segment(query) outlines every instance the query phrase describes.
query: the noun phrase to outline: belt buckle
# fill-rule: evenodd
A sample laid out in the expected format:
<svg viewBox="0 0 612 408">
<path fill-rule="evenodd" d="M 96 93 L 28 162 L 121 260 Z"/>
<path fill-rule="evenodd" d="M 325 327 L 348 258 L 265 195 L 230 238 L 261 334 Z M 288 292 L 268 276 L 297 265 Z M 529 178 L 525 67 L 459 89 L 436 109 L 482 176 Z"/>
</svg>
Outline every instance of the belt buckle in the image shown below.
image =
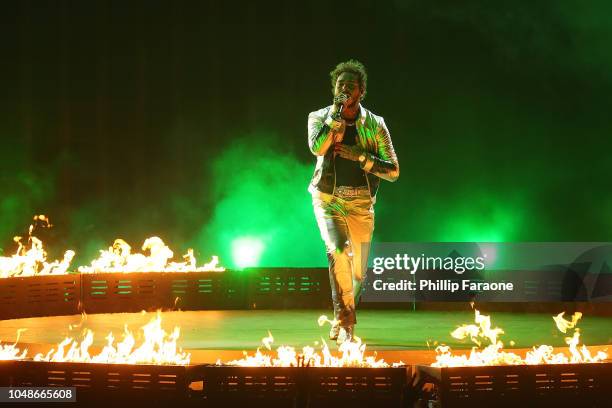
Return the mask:
<svg viewBox="0 0 612 408">
<path fill-rule="evenodd" d="M 337 189 L 337 193 L 342 196 L 349 197 L 356 197 L 358 196 L 363 192 L 361 191 L 365 192 L 365 189 L 357 187 L 343 186 L 339 186 Z"/>
</svg>

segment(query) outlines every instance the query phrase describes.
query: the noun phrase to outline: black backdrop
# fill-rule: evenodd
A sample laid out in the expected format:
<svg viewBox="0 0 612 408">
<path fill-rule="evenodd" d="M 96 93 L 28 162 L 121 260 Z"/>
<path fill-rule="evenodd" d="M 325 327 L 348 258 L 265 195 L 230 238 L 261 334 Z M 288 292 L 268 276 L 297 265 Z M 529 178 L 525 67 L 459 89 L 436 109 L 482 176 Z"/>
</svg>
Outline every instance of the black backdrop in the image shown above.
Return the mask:
<svg viewBox="0 0 612 408">
<path fill-rule="evenodd" d="M 401 180 L 380 190 L 376 239 L 394 241 L 476 240 L 487 241 L 609 241 L 612 227 L 610 112 L 612 54 L 606 42 L 612 31 L 605 17 L 611 10 L 607 2 L 577 2 L 399 1 L 391 2 L 302 2 L 18 1 L 2 5 L 2 68 L 0 246 L 12 253 L 11 237 L 24 231 L 34 213 L 48 213 L 56 227 L 47 237 L 52 255 L 74 246 L 83 262 L 120 235 L 137 246 L 148 235 L 159 234 L 180 252 L 192 245 L 205 256 L 218 251 L 229 266 L 233 238 L 261 234 L 266 250 L 260 263 L 302 266 L 325 263 L 305 189 L 315 161 L 306 148 L 306 114 L 330 102 L 329 71 L 340 61 L 356 57 L 369 69 L 370 81 L 365 106 L 386 117 L 401 164 Z"/>
</svg>

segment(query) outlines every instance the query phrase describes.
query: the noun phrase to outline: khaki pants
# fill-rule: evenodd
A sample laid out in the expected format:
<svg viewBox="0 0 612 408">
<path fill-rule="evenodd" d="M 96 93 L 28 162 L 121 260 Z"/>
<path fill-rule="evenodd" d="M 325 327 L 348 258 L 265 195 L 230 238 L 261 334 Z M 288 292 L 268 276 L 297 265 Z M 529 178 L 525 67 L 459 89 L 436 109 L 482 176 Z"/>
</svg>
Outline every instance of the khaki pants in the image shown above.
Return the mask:
<svg viewBox="0 0 612 408">
<path fill-rule="evenodd" d="M 361 284 L 365 275 L 374 225 L 374 205 L 367 189 L 363 194 L 348 196 L 337 193 L 334 195 L 318 192 L 313 193 L 313 208 L 322 239 L 325 243 L 329 265 L 329 273 L 335 319 L 339 321 L 341 326 L 347 327 L 356 324 L 355 305 L 361 289 Z"/>
</svg>

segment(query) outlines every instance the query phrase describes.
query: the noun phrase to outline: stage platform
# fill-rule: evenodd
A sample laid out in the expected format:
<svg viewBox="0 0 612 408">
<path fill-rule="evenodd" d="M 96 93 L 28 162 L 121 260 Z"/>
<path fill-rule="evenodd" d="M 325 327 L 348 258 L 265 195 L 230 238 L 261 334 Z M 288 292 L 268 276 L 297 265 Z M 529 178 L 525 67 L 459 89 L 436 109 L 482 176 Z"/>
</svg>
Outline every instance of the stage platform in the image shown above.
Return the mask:
<svg viewBox="0 0 612 408">
<path fill-rule="evenodd" d="M 214 363 L 220 358 L 225 361 L 242 357 L 244 351 L 251 353 L 261 346 L 261 339 L 271 332 L 274 338 L 273 348 L 283 345 L 289 345 L 300 349 L 308 345 L 318 348 L 323 337 L 333 349 L 334 343 L 326 339 L 330 325 L 318 327 L 317 318 L 324 313 L 331 317 L 329 310 L 315 309 L 311 310 L 284 310 L 182 311 L 162 312 L 162 325 L 168 332 L 178 325 L 181 329 L 181 335 L 177 345 L 192 353 L 192 363 Z M 355 333 L 367 344 L 367 349 L 390 362 L 402 361 L 409 364 L 427 364 L 434 361 L 436 345 L 442 343 L 449 345 L 454 349 L 469 349 L 473 345 L 468 341 L 459 341 L 450 337 L 450 332 L 459 325 L 473 322 L 474 312 L 447 312 L 392 310 L 360 310 Z M 18 329 L 28 329 L 21 333 L 19 343 L 28 347 L 30 356 L 38 352 L 45 352 L 68 336 L 79 338 L 82 330 L 88 328 L 95 333 L 93 348 L 104 346 L 106 335 L 112 331 L 116 339 L 120 339 L 125 323 L 137 337 L 141 327 L 150 321 L 154 313 L 115 313 L 107 314 L 79 315 L 0 320 L 0 342 L 10 343 L 15 341 Z M 558 347 L 565 346 L 564 335 L 558 331 L 550 314 L 500 313 L 492 313 L 492 324 L 503 329 L 505 333 L 501 338 L 507 349 L 528 349 L 535 345 L 548 344 Z M 582 333 L 581 342 L 590 346 L 601 346 L 594 349 L 606 348 L 612 341 L 612 317 L 587 316 L 582 318 L 579 324 Z"/>
</svg>

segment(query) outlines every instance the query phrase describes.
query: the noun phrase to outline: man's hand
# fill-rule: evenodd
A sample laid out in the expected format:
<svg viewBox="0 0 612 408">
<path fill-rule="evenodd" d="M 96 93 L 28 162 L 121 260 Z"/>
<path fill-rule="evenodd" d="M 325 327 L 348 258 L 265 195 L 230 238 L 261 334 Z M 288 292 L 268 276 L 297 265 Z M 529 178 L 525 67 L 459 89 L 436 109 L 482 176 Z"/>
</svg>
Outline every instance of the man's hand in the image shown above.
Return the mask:
<svg viewBox="0 0 612 408">
<path fill-rule="evenodd" d="M 336 143 L 334 146 L 334 153 L 339 156 L 346 159 L 354 161 L 358 161 L 360 156 L 363 152 L 362 148 L 358 145 L 352 146 L 345 145 L 341 143 Z"/>
</svg>

